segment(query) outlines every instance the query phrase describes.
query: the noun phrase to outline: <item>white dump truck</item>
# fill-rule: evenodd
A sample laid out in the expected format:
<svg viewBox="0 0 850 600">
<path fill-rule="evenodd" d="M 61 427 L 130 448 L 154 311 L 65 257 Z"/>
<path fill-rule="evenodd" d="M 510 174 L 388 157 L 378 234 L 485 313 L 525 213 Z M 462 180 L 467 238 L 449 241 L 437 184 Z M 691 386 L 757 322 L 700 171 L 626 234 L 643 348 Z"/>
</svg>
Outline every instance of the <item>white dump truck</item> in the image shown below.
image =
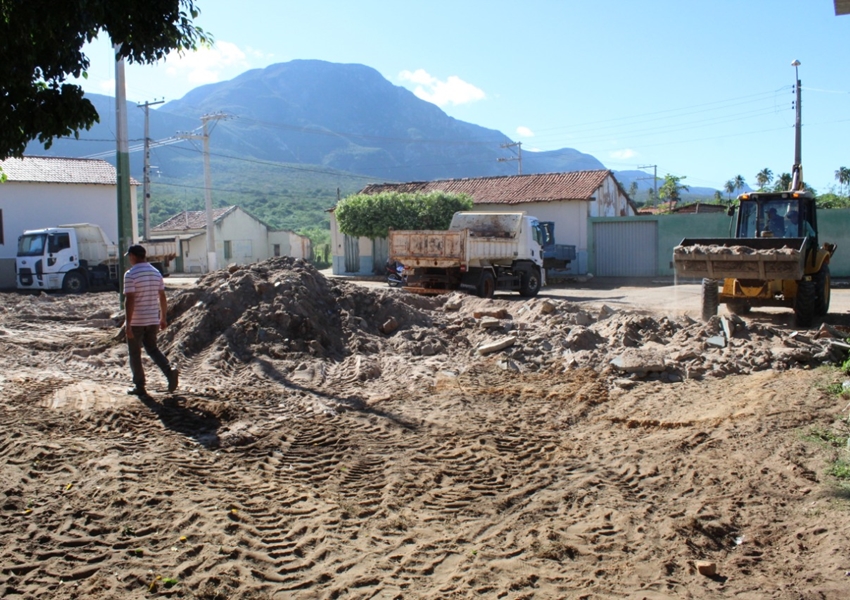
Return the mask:
<svg viewBox="0 0 850 600">
<path fill-rule="evenodd" d="M 454 214 L 449 229 L 445 231 L 426 230 L 390 231 L 389 242 L 390 259 L 404 265 L 406 276 L 405 290 L 421 294 L 437 294 L 455 290 L 465 290 L 483 297 L 491 297 L 495 291 L 518 291 L 521 295 L 531 297 L 536 295 L 545 283 L 545 267 L 564 267 L 574 255 L 574 246 L 552 246 L 550 260 L 544 248 L 550 241 L 548 231 L 537 219 L 522 212 L 497 213 L 459 212 Z M 557 255 L 560 265 L 550 262 Z"/>
<path fill-rule="evenodd" d="M 25 231 L 19 238 L 16 260 L 16 274 L 17 288 L 21 290 L 60 290 L 71 293 L 81 293 L 87 290 L 117 288 L 119 275 L 118 268 L 118 246 L 110 241 L 107 235 L 99 225 L 84 223 L 64 225 L 42 229 Z M 147 260 L 163 272 L 176 256 L 176 242 L 171 239 L 143 243 L 147 251 Z"/>
</svg>

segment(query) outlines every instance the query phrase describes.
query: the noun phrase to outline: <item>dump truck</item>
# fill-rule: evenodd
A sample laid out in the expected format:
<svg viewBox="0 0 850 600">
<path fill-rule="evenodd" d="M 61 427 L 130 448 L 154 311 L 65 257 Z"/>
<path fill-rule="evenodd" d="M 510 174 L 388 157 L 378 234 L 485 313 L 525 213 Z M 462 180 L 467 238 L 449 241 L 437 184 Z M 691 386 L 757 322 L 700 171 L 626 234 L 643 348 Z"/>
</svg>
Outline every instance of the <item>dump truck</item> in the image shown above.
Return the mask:
<svg viewBox="0 0 850 600">
<path fill-rule="evenodd" d="M 16 259 L 16 281 L 18 290 L 59 290 L 69 293 L 80 293 L 90 290 L 117 288 L 119 281 L 119 247 L 110 240 L 99 224 L 81 223 L 26 231 L 19 237 Z M 143 241 L 147 251 L 147 260 L 163 273 L 176 255 L 176 240 L 158 240 L 154 241 Z"/>
<path fill-rule="evenodd" d="M 575 246 L 556 247 L 551 238 L 551 231 L 543 227 L 537 219 L 521 212 L 491 213 L 459 212 L 454 214 L 448 230 L 390 231 L 389 240 L 390 258 L 404 265 L 406 275 L 405 290 L 426 295 L 461 290 L 489 298 L 497 291 L 516 291 L 527 297 L 536 296 L 545 282 L 545 268 L 564 268 L 567 262 L 575 257 Z M 548 263 L 544 248 L 550 246 L 550 256 Z"/>
<path fill-rule="evenodd" d="M 830 301 L 830 260 L 836 249 L 836 244 L 819 242 L 815 199 L 808 191 L 799 191 L 746 193 L 738 197 L 738 207 L 735 213 L 735 234 L 733 238 L 686 238 L 674 249 L 673 260 L 677 277 L 702 277 L 702 319 L 707 320 L 717 314 L 718 304 L 725 304 L 733 314 L 745 314 L 755 307 L 773 306 L 788 307 L 794 310 L 797 327 L 809 327 L 815 318 L 827 314 Z"/>
</svg>

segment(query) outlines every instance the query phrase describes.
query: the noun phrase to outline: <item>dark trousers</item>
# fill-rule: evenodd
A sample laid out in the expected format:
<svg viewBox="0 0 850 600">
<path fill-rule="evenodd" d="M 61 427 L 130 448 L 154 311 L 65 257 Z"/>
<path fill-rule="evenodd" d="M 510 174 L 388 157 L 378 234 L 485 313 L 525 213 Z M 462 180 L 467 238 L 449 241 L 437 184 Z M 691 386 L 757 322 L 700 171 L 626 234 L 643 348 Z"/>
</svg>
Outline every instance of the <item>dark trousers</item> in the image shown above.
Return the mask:
<svg viewBox="0 0 850 600">
<path fill-rule="evenodd" d="M 143 346 L 148 355 L 167 377 L 172 371 L 168 360 L 158 348 L 157 343 L 157 336 L 159 324 L 139 327 L 132 327 L 133 337 L 127 339 L 128 344 L 130 365 L 134 386 L 145 389 L 145 375 L 142 363 L 141 350 Z"/>
</svg>

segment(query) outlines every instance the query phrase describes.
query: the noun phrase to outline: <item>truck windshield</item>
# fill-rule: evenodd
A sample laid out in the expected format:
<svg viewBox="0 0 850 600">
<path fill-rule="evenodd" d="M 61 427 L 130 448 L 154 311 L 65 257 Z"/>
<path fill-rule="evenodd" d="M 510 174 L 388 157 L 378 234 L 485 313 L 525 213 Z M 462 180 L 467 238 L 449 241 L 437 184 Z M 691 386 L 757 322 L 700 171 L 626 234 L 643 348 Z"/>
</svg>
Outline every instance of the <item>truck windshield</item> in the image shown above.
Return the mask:
<svg viewBox="0 0 850 600">
<path fill-rule="evenodd" d="M 32 234 L 28 235 L 24 235 L 19 238 L 17 256 L 41 256 L 44 252 L 46 238 L 46 234 Z"/>
</svg>

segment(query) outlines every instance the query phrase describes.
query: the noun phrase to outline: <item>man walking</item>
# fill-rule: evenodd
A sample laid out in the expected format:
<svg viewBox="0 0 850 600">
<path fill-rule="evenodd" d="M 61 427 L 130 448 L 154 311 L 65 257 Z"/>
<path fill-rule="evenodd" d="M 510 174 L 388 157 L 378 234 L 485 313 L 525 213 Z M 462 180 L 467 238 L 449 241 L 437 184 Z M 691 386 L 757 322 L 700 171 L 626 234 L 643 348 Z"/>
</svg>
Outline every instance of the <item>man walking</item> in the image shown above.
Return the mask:
<svg viewBox="0 0 850 600">
<path fill-rule="evenodd" d="M 124 287 L 126 320 L 125 327 L 128 345 L 130 366 L 134 385 L 127 393 L 146 398 L 145 375 L 142 363 L 141 350 L 143 345 L 149 356 L 162 371 L 168 382 L 168 393 L 174 392 L 178 385 L 178 371 L 170 366 L 169 361 L 157 346 L 157 331 L 166 328 L 167 303 L 162 275 L 156 268 L 146 261 L 146 249 L 140 245 L 131 245 L 126 254 L 132 267 L 124 274 Z"/>
</svg>

